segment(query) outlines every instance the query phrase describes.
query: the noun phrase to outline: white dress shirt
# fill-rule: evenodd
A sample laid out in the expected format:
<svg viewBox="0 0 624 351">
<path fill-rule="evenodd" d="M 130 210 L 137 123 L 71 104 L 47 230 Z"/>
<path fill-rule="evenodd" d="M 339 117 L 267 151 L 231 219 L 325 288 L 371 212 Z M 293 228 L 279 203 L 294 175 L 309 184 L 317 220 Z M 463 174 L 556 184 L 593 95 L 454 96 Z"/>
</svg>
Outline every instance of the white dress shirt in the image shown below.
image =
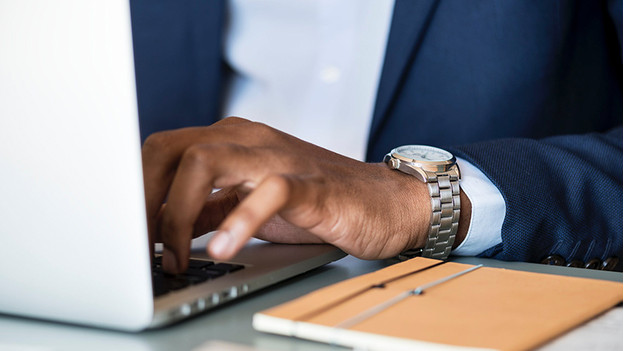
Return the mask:
<svg viewBox="0 0 624 351">
<path fill-rule="evenodd" d="M 394 0 L 229 0 L 229 15 L 225 41 L 225 59 L 235 72 L 228 88 L 224 112 L 225 116 L 238 116 L 265 123 L 273 127 L 330 150 L 363 161 L 385 52 L 394 4 Z M 462 174 L 461 187 L 472 202 L 471 221 L 466 240 L 452 253 L 458 255 L 475 255 L 501 242 L 501 228 L 505 213 L 505 203 L 499 191 L 483 173 L 466 161 L 458 160 Z"/>
</svg>

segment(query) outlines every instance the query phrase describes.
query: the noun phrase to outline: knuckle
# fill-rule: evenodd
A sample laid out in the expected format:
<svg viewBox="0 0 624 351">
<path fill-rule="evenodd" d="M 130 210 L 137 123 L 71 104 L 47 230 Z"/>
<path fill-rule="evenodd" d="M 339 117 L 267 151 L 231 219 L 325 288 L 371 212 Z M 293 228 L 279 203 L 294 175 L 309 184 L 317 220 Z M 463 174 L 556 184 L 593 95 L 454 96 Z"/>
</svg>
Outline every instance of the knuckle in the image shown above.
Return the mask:
<svg viewBox="0 0 624 351">
<path fill-rule="evenodd" d="M 215 124 L 227 125 L 228 124 L 238 124 L 247 122 L 251 122 L 248 120 L 240 117 L 234 116 L 229 116 L 227 117 L 222 119 L 216 123 Z"/>
<path fill-rule="evenodd" d="M 204 145 L 192 145 L 185 150 L 182 159 L 182 165 L 202 166 L 206 166 L 210 164 L 214 159 L 213 154 L 215 153 L 210 152 L 210 148 Z"/>
<path fill-rule="evenodd" d="M 248 142 L 250 141 L 254 142 L 265 141 L 274 133 L 274 129 L 271 127 L 263 123 L 245 120 L 245 123 L 240 123 L 236 125 L 238 135 L 243 138 Z"/>
<path fill-rule="evenodd" d="M 275 129 L 263 123 L 252 121 L 238 117 L 227 117 L 214 124 L 222 128 L 234 138 L 238 143 L 247 144 L 251 143 L 254 144 L 263 143 L 279 134 Z"/>
<path fill-rule="evenodd" d="M 259 122 L 251 122 L 250 125 L 250 129 L 251 129 L 256 133 L 260 135 L 265 136 L 269 134 L 273 134 L 274 133 L 274 129 L 266 124 Z"/>
<path fill-rule="evenodd" d="M 161 152 L 169 147 L 173 139 L 173 131 L 162 131 L 164 132 L 159 132 L 149 135 L 146 139 L 143 145 L 143 153 L 153 153 L 151 152 L 157 153 Z"/>
</svg>

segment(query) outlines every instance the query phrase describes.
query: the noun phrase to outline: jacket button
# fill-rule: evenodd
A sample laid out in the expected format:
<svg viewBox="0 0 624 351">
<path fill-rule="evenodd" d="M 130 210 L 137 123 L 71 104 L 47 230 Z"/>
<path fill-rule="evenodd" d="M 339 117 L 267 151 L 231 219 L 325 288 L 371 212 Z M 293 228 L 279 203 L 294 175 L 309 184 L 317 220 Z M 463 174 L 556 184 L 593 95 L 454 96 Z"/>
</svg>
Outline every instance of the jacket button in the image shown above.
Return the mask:
<svg viewBox="0 0 624 351">
<path fill-rule="evenodd" d="M 614 271 L 617 266 L 619 262 L 619 258 L 615 257 L 610 257 L 606 259 L 606 260 L 602 262 L 602 266 L 599 268 L 602 270 L 610 271 Z"/>
<path fill-rule="evenodd" d="M 590 260 L 585 264 L 585 268 L 590 269 L 598 269 L 602 267 L 602 261 L 596 258 L 594 258 Z"/>
<path fill-rule="evenodd" d="M 585 263 L 580 260 L 573 260 L 567 264 L 567 267 L 583 268 L 585 265 L 583 264 Z"/>
<path fill-rule="evenodd" d="M 566 263 L 562 256 L 556 255 L 549 255 L 541 261 L 542 264 L 551 265 L 562 266 Z"/>
</svg>

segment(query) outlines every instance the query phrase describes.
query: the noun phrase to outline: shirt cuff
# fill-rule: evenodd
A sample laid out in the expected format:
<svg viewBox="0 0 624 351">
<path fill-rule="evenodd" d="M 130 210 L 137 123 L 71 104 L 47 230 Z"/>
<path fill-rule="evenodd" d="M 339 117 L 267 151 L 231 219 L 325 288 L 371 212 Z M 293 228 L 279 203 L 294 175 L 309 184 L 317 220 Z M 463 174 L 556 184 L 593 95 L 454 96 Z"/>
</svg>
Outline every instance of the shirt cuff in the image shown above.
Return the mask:
<svg viewBox="0 0 624 351">
<path fill-rule="evenodd" d="M 505 217 L 506 209 L 505 202 L 498 188 L 476 167 L 467 161 L 458 158 L 457 163 L 461 172 L 460 186 L 462 190 L 471 201 L 472 210 L 469 228 L 465 239 L 456 249 L 452 251 L 452 255 L 467 256 L 474 256 L 502 242 L 501 234 L 502 226 Z"/>
</svg>

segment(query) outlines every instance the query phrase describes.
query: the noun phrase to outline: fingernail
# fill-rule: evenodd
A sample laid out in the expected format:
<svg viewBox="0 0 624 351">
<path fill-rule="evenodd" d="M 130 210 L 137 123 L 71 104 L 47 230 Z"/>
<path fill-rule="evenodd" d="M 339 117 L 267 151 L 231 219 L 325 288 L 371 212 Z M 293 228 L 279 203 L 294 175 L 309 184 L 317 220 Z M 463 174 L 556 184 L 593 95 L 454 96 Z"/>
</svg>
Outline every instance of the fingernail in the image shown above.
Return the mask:
<svg viewBox="0 0 624 351">
<path fill-rule="evenodd" d="M 219 231 L 212 240 L 210 244 L 210 250 L 213 255 L 217 256 L 222 257 L 227 255 L 231 249 L 232 242 L 230 233 L 226 231 Z"/>
<path fill-rule="evenodd" d="M 177 258 L 173 252 L 167 248 L 163 248 L 163 267 L 165 271 L 174 273 L 178 273 L 178 267 Z"/>
</svg>

